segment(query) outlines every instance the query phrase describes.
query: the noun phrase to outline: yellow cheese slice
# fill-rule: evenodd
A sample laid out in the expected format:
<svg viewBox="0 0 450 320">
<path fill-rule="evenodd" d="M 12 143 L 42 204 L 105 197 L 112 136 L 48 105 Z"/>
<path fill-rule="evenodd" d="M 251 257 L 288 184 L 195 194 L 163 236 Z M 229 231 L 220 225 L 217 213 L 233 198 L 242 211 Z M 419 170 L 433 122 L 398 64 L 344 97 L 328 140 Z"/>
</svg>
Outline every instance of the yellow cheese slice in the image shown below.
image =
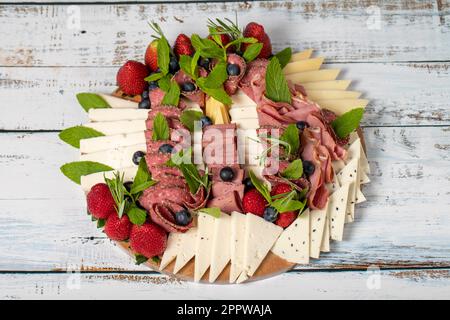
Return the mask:
<svg viewBox="0 0 450 320">
<path fill-rule="evenodd" d="M 330 110 L 334 112 L 338 115 L 340 115 L 351 110 L 355 108 L 365 108 L 370 100 L 362 99 L 328 99 L 326 100 L 320 100 L 314 101 L 319 104 L 321 108 L 325 108 Z"/>
<path fill-rule="evenodd" d="M 293 81 L 295 83 L 301 84 L 305 82 L 313 82 L 324 81 L 335 80 L 338 76 L 341 70 L 337 69 L 322 69 L 324 70 L 310 71 L 286 75 L 286 79 L 289 80 Z"/>
<path fill-rule="evenodd" d="M 308 98 L 314 101 L 319 100 L 325 100 L 346 99 L 357 99 L 363 94 L 360 92 L 355 91 L 333 90 L 306 90 Z"/>
<path fill-rule="evenodd" d="M 292 62 L 287 64 L 283 70 L 284 74 L 290 74 L 309 71 L 319 70 L 324 60 L 324 58 L 312 58 L 314 59 L 309 59 Z"/>
<path fill-rule="evenodd" d="M 314 49 L 309 49 L 304 51 L 292 54 L 291 61 L 298 61 L 308 59 L 312 56 L 313 50 Z"/>
<path fill-rule="evenodd" d="M 230 120 L 227 107 L 222 103 L 218 101 L 211 97 L 206 101 L 205 113 L 207 117 L 208 116 L 214 124 L 226 124 L 230 123 Z"/>
<path fill-rule="evenodd" d="M 301 83 L 301 84 L 305 89 L 306 90 L 347 90 L 351 83 L 351 80 L 336 80 L 332 81 L 327 81 L 311 82 Z"/>
</svg>

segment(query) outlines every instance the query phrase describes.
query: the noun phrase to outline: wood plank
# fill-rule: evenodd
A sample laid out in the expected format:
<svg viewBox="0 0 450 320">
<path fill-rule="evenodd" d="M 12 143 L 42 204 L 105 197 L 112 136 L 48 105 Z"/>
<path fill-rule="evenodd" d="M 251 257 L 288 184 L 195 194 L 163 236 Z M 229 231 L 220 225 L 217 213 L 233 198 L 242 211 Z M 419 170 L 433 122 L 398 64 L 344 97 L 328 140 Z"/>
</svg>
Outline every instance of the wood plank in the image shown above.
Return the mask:
<svg viewBox="0 0 450 320">
<path fill-rule="evenodd" d="M 372 171 L 371 182 L 363 191 L 368 201 L 358 206 L 355 223 L 346 226 L 343 243 L 332 243 L 330 253 L 325 254 L 311 265 L 303 268 L 321 268 L 325 269 L 344 268 L 352 269 L 373 264 L 392 267 L 419 266 L 450 266 L 450 253 L 448 249 L 450 238 L 447 227 L 450 223 L 450 212 L 449 155 L 450 127 L 366 128 L 365 133 L 368 155 Z M 85 201 L 82 189 L 64 177 L 58 169 L 61 164 L 78 159 L 78 151 L 57 140 L 57 133 L 2 133 L 0 137 L 0 175 L 6 183 L 0 185 L 0 198 L 3 222 L 0 226 L 0 270 L 42 270 L 65 269 L 70 265 L 89 270 L 108 268 L 127 270 L 143 270 L 143 267 L 136 267 L 125 254 L 115 249 L 85 214 Z"/>
<path fill-rule="evenodd" d="M 387 2 L 379 0 L 369 2 L 353 0 L 340 1 L 327 0 L 317 4 L 307 0 L 292 1 L 271 1 L 219 3 L 193 3 L 82 5 L 77 6 L 80 10 L 80 26 L 70 24 L 73 8 L 66 5 L 0 5 L 0 35 L 3 40 L 0 52 L 0 66 L 103 66 L 120 65 L 129 59 L 142 60 L 145 49 L 150 39 L 150 31 L 146 21 L 155 20 L 160 22 L 172 42 L 179 32 L 190 33 L 199 32 L 199 24 L 205 24 L 209 17 L 234 18 L 234 13 L 238 12 L 240 24 L 244 25 L 251 20 L 256 20 L 265 25 L 271 36 L 275 50 L 290 46 L 296 50 L 313 48 L 330 61 L 446 61 L 450 55 L 450 23 L 448 5 L 438 6 L 437 1 L 408 1 L 396 0 Z M 378 17 L 377 11 L 370 11 L 369 6 L 380 9 L 379 24 L 371 22 Z M 10 32 L 13 24 L 15 32 Z"/>
<path fill-rule="evenodd" d="M 134 299 L 148 299 L 150 292 L 152 299 L 210 299 L 216 297 L 223 299 L 245 299 L 249 297 L 253 299 L 399 299 L 444 299 L 450 295 L 450 273 L 449 269 L 439 270 L 427 270 L 377 271 L 287 273 L 267 280 L 241 285 L 238 290 L 229 290 L 229 286 L 219 285 L 201 285 L 179 281 L 161 275 L 147 274 L 109 273 L 111 274 L 87 273 L 19 274 L 0 274 L 1 299 L 126 299 L 130 297 Z M 181 301 L 180 306 L 185 304 Z"/>
<path fill-rule="evenodd" d="M 350 90 L 363 92 L 362 98 L 372 101 L 367 107 L 364 121 L 364 125 L 445 125 L 450 123 L 448 104 L 450 100 L 450 63 L 416 63 L 412 64 L 333 64 L 328 67 L 342 69 L 342 78 L 355 80 Z M 0 130 L 59 130 L 86 122 L 87 116 L 75 99 L 76 93 L 85 91 L 94 92 L 110 92 L 114 90 L 117 68 L 4 68 L 0 69 L 0 100 L 3 105 L 15 110 L 0 116 Z M 385 81 L 387 76 L 391 81 Z"/>
</svg>

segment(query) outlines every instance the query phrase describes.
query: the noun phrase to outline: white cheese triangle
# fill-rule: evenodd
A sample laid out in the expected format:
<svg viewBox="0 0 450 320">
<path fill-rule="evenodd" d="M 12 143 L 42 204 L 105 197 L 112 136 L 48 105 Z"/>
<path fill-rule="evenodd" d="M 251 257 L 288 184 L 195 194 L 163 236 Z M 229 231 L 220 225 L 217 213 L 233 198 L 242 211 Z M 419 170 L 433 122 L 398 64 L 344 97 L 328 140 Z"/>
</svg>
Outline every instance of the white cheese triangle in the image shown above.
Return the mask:
<svg viewBox="0 0 450 320">
<path fill-rule="evenodd" d="M 190 228 L 187 232 L 182 234 L 181 239 L 181 245 L 179 246 L 173 273 L 175 274 L 179 272 L 195 255 L 196 244 L 197 234 L 197 228 Z"/>
<path fill-rule="evenodd" d="M 231 265 L 229 282 L 234 283 L 244 269 L 245 240 L 245 232 L 246 216 L 238 212 L 232 212 L 231 217 L 231 226 L 230 249 Z"/>
<path fill-rule="evenodd" d="M 324 233 L 323 231 L 322 238 L 320 247 L 320 251 L 323 252 L 330 252 L 330 224 L 328 215 L 328 211 L 325 220 Z"/>
<path fill-rule="evenodd" d="M 179 251 L 179 249 L 181 245 L 183 237 L 182 238 L 183 233 L 177 233 L 173 232 L 169 234 L 169 235 L 167 243 L 167 246 L 162 257 L 159 269 L 162 270 L 166 268 L 176 257 Z"/>
<path fill-rule="evenodd" d="M 357 185 L 356 182 L 358 178 L 358 159 L 354 158 L 337 174 L 339 181 L 341 185 L 346 184 L 350 185 L 349 189 L 347 205 L 346 214 L 346 222 L 350 222 L 354 221 L 354 214 L 356 199 L 356 190 Z"/>
<path fill-rule="evenodd" d="M 211 259 L 213 238 L 214 236 L 214 230 L 215 218 L 208 214 L 202 213 L 200 212 L 198 216 L 198 232 L 196 241 L 195 252 L 195 258 L 194 281 L 199 282 L 210 265 Z"/>
<path fill-rule="evenodd" d="M 214 282 L 224 269 L 227 265 L 230 260 L 231 228 L 231 216 L 227 214 L 222 213 L 219 219 L 215 219 L 214 228 L 214 234 L 213 238 L 211 259 L 209 277 L 209 282 Z"/>
<path fill-rule="evenodd" d="M 309 209 L 307 209 L 286 229 L 283 232 L 273 247 L 272 252 L 278 256 L 290 262 L 300 264 L 309 264 L 310 238 L 310 216 Z"/>
<path fill-rule="evenodd" d="M 331 239 L 338 241 L 342 241 L 343 235 L 344 226 L 346 217 L 346 211 L 349 193 L 350 184 L 344 184 L 336 192 L 331 195 L 329 199 L 328 214 L 330 221 L 330 225 Z"/>
<path fill-rule="evenodd" d="M 325 229 L 326 224 L 327 212 L 328 202 L 324 209 L 320 210 L 311 210 L 310 213 L 310 258 L 319 258 L 321 249 L 322 240 Z"/>
<path fill-rule="evenodd" d="M 111 108 L 122 109 L 138 109 L 138 103 L 136 102 L 106 94 L 97 94 L 100 96 L 106 101 Z"/>
</svg>

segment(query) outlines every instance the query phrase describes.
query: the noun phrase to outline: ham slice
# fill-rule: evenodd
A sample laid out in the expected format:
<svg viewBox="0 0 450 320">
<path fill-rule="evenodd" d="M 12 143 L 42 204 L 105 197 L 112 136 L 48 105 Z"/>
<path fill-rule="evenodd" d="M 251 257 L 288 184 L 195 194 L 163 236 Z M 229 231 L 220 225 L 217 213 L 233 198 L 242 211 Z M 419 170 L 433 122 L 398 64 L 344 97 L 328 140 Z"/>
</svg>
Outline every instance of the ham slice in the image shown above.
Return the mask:
<svg viewBox="0 0 450 320">
<path fill-rule="evenodd" d="M 222 212 L 230 214 L 234 211 L 241 212 L 243 212 L 242 203 L 241 198 L 242 200 L 243 195 L 239 194 L 240 193 L 236 191 L 232 191 L 219 197 L 216 197 L 207 202 L 207 206 L 210 207 L 216 207 L 220 208 Z"/>
<path fill-rule="evenodd" d="M 246 72 L 246 63 L 244 59 L 240 56 L 236 54 L 228 54 L 227 59 L 227 63 L 231 64 L 235 64 L 239 66 L 240 72 L 238 75 L 230 76 L 228 78 L 225 82 L 224 84 L 224 88 L 226 92 L 230 95 L 234 95 L 236 92 L 238 88 L 239 83 L 244 76 Z"/>
<path fill-rule="evenodd" d="M 241 80 L 239 86 L 245 94 L 247 94 L 255 103 L 259 104 L 260 100 L 264 96 L 265 88 L 265 77 L 267 66 L 269 61 L 265 59 L 257 59 L 247 64 L 247 72 Z"/>
<path fill-rule="evenodd" d="M 188 99 L 196 103 L 201 107 L 205 107 L 205 96 L 204 92 L 199 89 L 195 84 L 192 78 L 181 70 L 179 70 L 173 77 L 172 79 L 177 82 L 180 87 L 185 83 L 188 82 L 192 82 L 196 86 L 195 90 L 190 92 L 182 91 L 180 93 Z"/>
<path fill-rule="evenodd" d="M 186 226 L 177 225 L 174 217 L 175 213 L 185 209 L 181 206 L 176 204 L 168 204 L 168 205 L 157 203 L 153 203 L 149 209 L 150 219 L 155 223 L 162 227 L 165 231 L 170 232 L 176 232 L 183 233 L 187 231 L 191 228 L 193 223 L 192 221 Z"/>
</svg>

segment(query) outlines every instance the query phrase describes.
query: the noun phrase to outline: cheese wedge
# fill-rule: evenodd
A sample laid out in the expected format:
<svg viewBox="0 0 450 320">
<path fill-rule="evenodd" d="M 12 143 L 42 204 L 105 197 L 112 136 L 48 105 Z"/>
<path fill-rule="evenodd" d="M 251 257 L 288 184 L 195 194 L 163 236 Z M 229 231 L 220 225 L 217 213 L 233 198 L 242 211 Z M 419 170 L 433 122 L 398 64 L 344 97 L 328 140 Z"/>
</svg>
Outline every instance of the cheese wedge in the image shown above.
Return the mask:
<svg viewBox="0 0 450 320">
<path fill-rule="evenodd" d="M 113 169 L 117 169 L 136 166 L 133 161 L 133 156 L 135 152 L 139 151 L 146 152 L 146 146 L 147 145 L 143 144 L 136 145 L 107 150 L 86 154 L 80 155 L 80 161 L 92 161 L 101 163 L 109 166 L 113 168 Z"/>
<path fill-rule="evenodd" d="M 331 195 L 329 199 L 328 214 L 330 221 L 330 233 L 331 239 L 338 241 L 342 241 L 343 235 L 344 226 L 346 218 L 346 212 L 349 193 L 350 184 L 347 183 L 343 185 L 336 191 Z"/>
<path fill-rule="evenodd" d="M 242 282 L 247 277 L 251 277 L 256 271 L 284 229 L 272 223 L 266 221 L 262 218 L 253 214 L 248 213 L 246 216 L 245 233 L 244 267 L 244 272 L 245 276 L 240 277 L 241 281 L 238 278 L 238 282 Z"/>
<path fill-rule="evenodd" d="M 328 215 L 326 215 L 325 221 L 324 232 L 323 232 L 321 244 L 320 249 L 321 252 L 330 252 L 330 224 Z"/>
<path fill-rule="evenodd" d="M 314 49 L 310 49 L 292 54 L 291 59 L 291 61 L 297 61 L 301 60 L 308 59 L 312 56 L 313 50 Z"/>
<path fill-rule="evenodd" d="M 235 123 L 239 126 L 237 127 L 242 130 L 257 129 L 260 127 L 258 118 L 250 118 L 252 119 L 233 120 L 232 119 L 231 123 Z"/>
<path fill-rule="evenodd" d="M 336 170 L 333 170 L 334 175 L 333 180 L 331 183 L 329 183 L 326 185 L 327 189 L 328 190 L 330 195 L 334 193 L 334 192 L 340 188 L 339 180 L 338 179 L 336 175 Z"/>
<path fill-rule="evenodd" d="M 361 191 L 361 178 L 363 174 L 363 170 L 361 167 L 361 154 L 362 146 L 361 141 L 358 137 L 351 145 L 348 149 L 347 152 L 348 153 L 347 160 L 348 158 L 347 164 L 352 159 L 357 158 L 358 160 L 358 178 L 355 183 L 356 183 L 356 195 L 355 197 L 356 203 L 361 203 L 367 200 Z M 365 173 L 364 174 L 366 177 Z"/>
<path fill-rule="evenodd" d="M 231 108 L 235 107 L 250 106 L 255 106 L 256 108 L 256 103 L 241 90 L 239 90 L 234 94 L 236 95 L 232 95 L 231 98 L 233 102 Z"/>
<path fill-rule="evenodd" d="M 246 215 L 242 214 L 238 212 L 232 212 L 231 217 L 230 253 L 231 263 L 229 282 L 234 283 L 237 279 L 244 269 L 245 240 L 245 231 Z"/>
<path fill-rule="evenodd" d="M 139 120 L 128 120 L 130 121 L 125 120 L 125 121 L 101 122 L 90 122 L 82 125 L 91 128 L 104 134 L 105 135 L 112 135 L 132 133 L 139 132 L 143 132 L 146 130 L 146 126 L 145 121 Z"/>
<path fill-rule="evenodd" d="M 165 269 L 176 257 L 179 251 L 182 242 L 183 236 L 182 238 L 183 233 L 177 233 L 173 232 L 169 234 L 169 235 L 167 243 L 167 246 L 161 259 L 160 265 L 159 268 L 161 270 Z"/>
<path fill-rule="evenodd" d="M 82 154 L 88 153 L 92 153 L 105 150 L 112 149 L 146 143 L 144 131 L 143 133 L 142 131 L 137 133 L 122 134 L 111 136 L 103 136 L 80 140 L 80 149 L 79 149 Z"/>
<path fill-rule="evenodd" d="M 174 268 L 173 273 L 175 274 L 179 272 L 195 255 L 196 250 L 197 232 L 198 228 L 191 228 L 185 233 L 181 234 L 181 243 L 179 247 L 176 255 L 176 259 Z"/>
<path fill-rule="evenodd" d="M 358 108 L 365 108 L 369 102 L 369 100 L 363 99 L 327 99 L 325 100 L 318 100 L 314 102 L 316 102 L 322 107 L 320 108 L 325 108 L 330 110 L 334 112 L 338 115 L 341 115 L 353 109 Z"/>
<path fill-rule="evenodd" d="M 326 223 L 328 202 L 324 209 L 318 210 L 310 210 L 310 250 L 309 254 L 311 258 L 319 258 L 322 241 Z"/>
<path fill-rule="evenodd" d="M 145 120 L 148 118 L 148 114 L 149 110 L 145 109 L 120 109 L 105 108 L 101 109 L 90 109 L 88 112 L 88 117 L 91 122 L 108 122 L 113 121 L 134 120 Z"/>
<path fill-rule="evenodd" d="M 232 121 L 238 120 L 249 119 L 258 119 L 258 115 L 256 109 L 256 107 L 251 106 L 249 107 L 235 107 L 230 109 L 229 113 L 231 117 Z"/>
<path fill-rule="evenodd" d="M 305 89 L 308 93 L 308 90 L 346 90 L 350 86 L 351 82 L 350 80 L 330 80 L 332 81 L 327 81 L 311 82 L 301 83 L 301 84 Z"/>
<path fill-rule="evenodd" d="M 137 166 L 134 167 L 122 168 L 113 171 L 99 172 L 84 176 L 81 176 L 81 186 L 84 192 L 88 192 L 93 186 L 99 183 L 104 183 L 104 177 L 111 179 L 114 178 L 114 173 L 118 172 L 120 175 L 124 175 L 124 182 L 130 182 L 134 181 L 135 176 L 137 172 Z"/>
<path fill-rule="evenodd" d="M 309 264 L 310 248 L 310 214 L 309 209 L 307 209 L 286 229 L 285 229 L 271 250 L 273 253 L 289 262 L 299 264 Z"/>
<path fill-rule="evenodd" d="M 357 99 L 363 94 L 360 92 L 355 91 L 333 90 L 307 90 L 307 92 L 308 98 L 314 101 L 320 100 L 333 99 Z"/>
<path fill-rule="evenodd" d="M 346 213 L 346 222 L 354 222 L 354 212 L 356 200 L 356 190 L 357 184 L 356 182 L 358 178 L 358 159 L 354 158 L 337 174 L 339 181 L 341 185 L 350 184 L 348 196 L 348 199 Z"/>
<path fill-rule="evenodd" d="M 210 215 L 200 212 L 198 215 L 198 231 L 195 248 L 195 256 L 194 279 L 195 282 L 199 282 L 206 271 L 209 267 L 211 262 L 212 248 L 214 234 L 214 230 L 215 218 Z"/>
<path fill-rule="evenodd" d="M 227 214 L 222 213 L 219 219 L 215 219 L 214 226 L 214 234 L 213 238 L 211 259 L 210 266 L 209 278 L 209 282 L 213 283 L 222 272 L 227 265 L 231 258 L 231 246 L 230 248 L 231 240 L 231 216 Z"/>
<path fill-rule="evenodd" d="M 293 81 L 295 83 L 301 84 L 305 82 L 311 82 L 326 81 L 335 80 L 338 76 L 341 70 L 337 69 L 321 69 L 323 70 L 312 71 L 297 73 L 286 75 L 286 79 L 289 80 Z"/>
<path fill-rule="evenodd" d="M 120 109 L 138 109 L 138 103 L 133 101 L 128 100 L 117 97 L 107 94 L 97 94 L 101 97 L 106 101 L 111 108 Z"/>
<path fill-rule="evenodd" d="M 320 57 L 318 58 L 317 58 L 302 60 L 297 61 L 288 63 L 284 68 L 283 71 L 285 75 L 309 71 L 319 70 L 324 60 L 324 58 Z"/>
</svg>

